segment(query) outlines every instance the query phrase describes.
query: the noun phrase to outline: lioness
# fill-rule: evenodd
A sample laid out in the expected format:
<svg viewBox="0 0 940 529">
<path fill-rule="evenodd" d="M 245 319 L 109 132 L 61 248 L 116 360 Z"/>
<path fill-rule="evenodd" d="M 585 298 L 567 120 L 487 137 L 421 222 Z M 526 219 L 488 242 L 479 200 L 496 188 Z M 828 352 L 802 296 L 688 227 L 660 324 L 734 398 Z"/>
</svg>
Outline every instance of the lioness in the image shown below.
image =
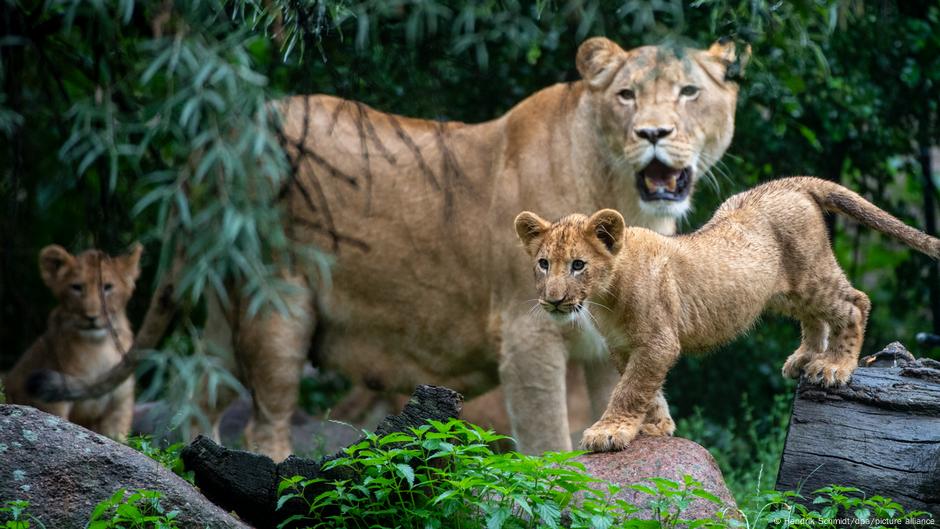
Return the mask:
<svg viewBox="0 0 940 529">
<path fill-rule="evenodd" d="M 626 213 L 628 222 L 664 233 L 675 231 L 675 218 L 687 211 L 694 185 L 724 153 L 732 138 L 738 86 L 725 77 L 736 62 L 734 43 L 720 41 L 707 50 L 644 46 L 627 52 L 606 38 L 592 38 L 580 45 L 576 62 L 583 81 L 553 85 L 530 96 L 497 120 L 474 125 L 413 119 L 378 112 L 360 103 L 323 95 L 290 97 L 277 103 L 283 118 L 283 140 L 296 171 L 283 195 L 295 238 L 317 244 L 337 254 L 331 289 L 312 292 L 307 278 L 295 270 L 285 270 L 285 279 L 301 287 L 289 301 L 294 313 L 247 317 L 246 302 L 234 291 L 229 306 L 211 302 L 206 334 L 222 348 L 233 349 L 242 378 L 254 396 L 254 415 L 248 444 L 280 460 L 290 453 L 289 418 L 295 406 L 301 369 L 312 341 L 317 362 L 347 374 L 360 386 L 408 395 L 418 383 L 441 383 L 472 398 L 502 384 L 515 436 L 523 450 L 533 452 L 571 448 L 565 398 L 565 365 L 570 355 L 596 366 L 603 360 L 588 339 L 532 319 L 523 303 L 525 263 L 514 251 L 514 237 L 503 227 L 520 209 L 535 208 L 555 214 L 583 208 L 614 207 Z M 608 369 L 587 368 L 596 415 L 602 411 L 614 379 Z M 484 228 L 470 221 L 489 218 Z M 61 395 L 62 386 L 44 389 Z"/>
<path fill-rule="evenodd" d="M 690 235 L 666 237 L 644 228 L 627 228 L 619 212 L 607 208 L 590 216 L 570 215 L 552 224 L 527 211 L 516 216 L 515 231 L 532 259 L 539 303 L 553 321 L 577 321 L 588 327 L 596 324 L 621 375 L 602 418 L 583 433 L 582 448 L 595 451 L 623 449 L 639 432 L 670 436 L 675 428 L 661 389 L 667 372 L 682 352 L 708 349 L 727 342 L 751 327 L 766 308 L 798 319 L 802 326 L 802 343 L 783 365 L 783 375 L 796 379 L 801 372 L 811 380 L 831 385 L 846 383 L 856 367 L 870 305 L 867 295 L 851 286 L 832 252 L 823 216 L 826 211 L 841 213 L 893 237 L 937 260 L 940 256 L 940 240 L 908 226 L 841 185 L 812 177 L 778 179 L 729 198 L 706 225 Z"/>
<path fill-rule="evenodd" d="M 133 341 L 133 333 L 125 311 L 139 275 L 139 261 L 143 247 L 136 243 L 127 255 L 112 257 L 98 250 L 88 250 L 74 257 L 59 245 L 46 246 L 39 254 L 39 267 L 42 278 L 59 302 L 49 316 L 47 330 L 22 356 L 5 379 L 8 402 L 29 405 L 66 419 L 117 440 L 124 440 L 129 432 L 133 416 L 134 380 L 130 376 L 111 392 L 99 398 L 69 402 L 44 402 L 30 397 L 26 388 L 29 375 L 39 370 L 54 370 L 79 380 L 93 380 L 117 366 Z"/>
</svg>

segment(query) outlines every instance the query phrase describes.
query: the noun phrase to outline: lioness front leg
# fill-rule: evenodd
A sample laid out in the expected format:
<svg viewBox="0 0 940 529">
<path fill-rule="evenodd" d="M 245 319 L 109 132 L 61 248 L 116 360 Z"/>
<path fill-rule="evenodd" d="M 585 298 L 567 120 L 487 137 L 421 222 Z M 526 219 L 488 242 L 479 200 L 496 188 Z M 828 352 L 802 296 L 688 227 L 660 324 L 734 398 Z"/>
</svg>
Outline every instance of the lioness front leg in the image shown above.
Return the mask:
<svg viewBox="0 0 940 529">
<path fill-rule="evenodd" d="M 634 439 L 644 423 L 647 413 L 661 389 L 667 372 L 679 356 L 679 347 L 677 339 L 662 339 L 644 340 L 633 350 L 602 418 L 584 432 L 580 448 L 593 451 L 611 451 L 622 450 Z M 668 430 L 668 426 L 664 424 L 660 431 Z"/>
<path fill-rule="evenodd" d="M 536 320 L 524 314 L 503 316 L 501 355 L 499 370 L 500 380 L 504 390 L 513 434 L 520 451 L 531 454 L 540 454 L 546 451 L 559 451 L 571 449 L 567 411 L 565 374 L 567 366 L 566 349 L 562 337 L 555 324 L 548 321 Z"/>
</svg>

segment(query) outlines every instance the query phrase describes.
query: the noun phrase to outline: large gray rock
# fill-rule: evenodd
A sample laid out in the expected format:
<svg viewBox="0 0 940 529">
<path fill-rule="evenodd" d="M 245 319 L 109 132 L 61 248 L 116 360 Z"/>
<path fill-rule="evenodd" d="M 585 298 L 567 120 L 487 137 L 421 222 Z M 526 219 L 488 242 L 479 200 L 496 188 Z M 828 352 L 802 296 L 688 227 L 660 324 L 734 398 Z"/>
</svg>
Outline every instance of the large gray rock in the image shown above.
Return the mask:
<svg viewBox="0 0 940 529">
<path fill-rule="evenodd" d="M 248 527 L 209 501 L 188 483 L 149 458 L 132 449 L 86 429 L 30 407 L 0 404 L 0 500 L 25 500 L 30 503 L 29 512 L 49 528 L 84 528 L 95 505 L 122 488 L 129 490 L 148 489 L 164 493 L 161 503 L 167 510 L 180 510 L 179 520 L 182 527 L 241 528 Z"/>
<path fill-rule="evenodd" d="M 575 459 L 584 464 L 588 473 L 593 477 L 622 486 L 616 497 L 640 508 L 634 517 L 651 520 L 654 516 L 650 504 L 654 497 L 629 487 L 635 484 L 650 486 L 649 478 L 662 478 L 681 483 L 686 474 L 702 484 L 702 488 L 721 499 L 722 506 L 697 497 L 680 517 L 689 520 L 712 517 L 716 512 L 723 511 L 726 517 L 736 517 L 737 507 L 734 499 L 724 482 L 723 477 L 714 459 L 706 449 L 691 441 L 677 437 L 655 437 L 640 435 L 622 451 L 586 454 Z"/>
</svg>

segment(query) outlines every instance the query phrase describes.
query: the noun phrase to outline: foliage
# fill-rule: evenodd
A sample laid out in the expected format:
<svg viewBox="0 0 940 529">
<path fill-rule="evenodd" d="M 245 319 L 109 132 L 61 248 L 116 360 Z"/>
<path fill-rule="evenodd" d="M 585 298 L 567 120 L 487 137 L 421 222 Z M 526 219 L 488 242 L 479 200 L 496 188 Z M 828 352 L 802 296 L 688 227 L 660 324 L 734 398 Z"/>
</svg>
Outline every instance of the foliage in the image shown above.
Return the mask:
<svg viewBox="0 0 940 529">
<path fill-rule="evenodd" d="M 179 529 L 176 519 L 178 511 L 165 511 L 160 502 L 163 494 L 158 491 L 140 490 L 129 494 L 125 489 L 120 489 L 109 498 L 98 503 L 93 510 L 86 529 Z"/>
<path fill-rule="evenodd" d="M 191 484 L 194 484 L 194 475 L 192 471 L 186 470 L 183 462 L 180 457 L 180 451 L 186 446 L 182 443 L 176 443 L 168 444 L 164 447 L 157 446 L 151 436 L 143 435 L 129 437 L 127 441 L 128 446 L 149 457 L 184 479 Z"/>
<path fill-rule="evenodd" d="M 907 511 L 895 501 L 878 495 L 867 497 L 860 489 L 833 485 L 814 491 L 811 501 L 797 492 L 787 491 L 783 492 L 767 491 L 754 496 L 750 503 L 755 507 L 744 511 L 746 528 L 751 529 L 801 527 L 816 527 L 825 529 L 850 528 L 863 528 L 926 526 L 934 524 L 932 515 L 922 511 Z M 803 503 L 809 503 L 813 508 L 808 507 Z"/>
<path fill-rule="evenodd" d="M 579 452 L 550 453 L 537 457 L 511 452 L 496 455 L 488 445 L 504 437 L 457 420 L 444 423 L 434 421 L 405 433 L 393 433 L 380 437 L 372 435 L 345 450 L 345 456 L 328 462 L 323 470 L 340 469 L 350 472 L 350 478 L 328 482 L 320 478 L 306 480 L 299 475 L 285 480 L 278 487 L 280 509 L 288 502 L 302 502 L 310 516 L 294 515 L 283 524 L 306 521 L 314 527 L 559 527 L 562 521 L 571 528 L 611 527 L 615 523 L 626 521 L 638 508 L 612 496 L 620 490 L 617 486 L 601 482 L 585 474 L 583 465 L 573 460 Z M 682 513 L 694 497 L 721 503 L 691 478 L 680 483 L 663 479 L 652 479 L 650 485 L 636 485 L 636 489 L 651 496 L 651 506 L 663 527 L 674 527 L 683 520 Z M 627 521 L 622 527 L 642 527 Z M 704 526 L 710 520 L 700 520 L 696 526 Z"/>
<path fill-rule="evenodd" d="M 0 529 L 25 529 L 36 528 L 45 529 L 45 525 L 34 517 L 28 513 L 29 502 L 22 500 L 15 500 L 11 501 L 5 501 L 0 508 Z"/>
</svg>

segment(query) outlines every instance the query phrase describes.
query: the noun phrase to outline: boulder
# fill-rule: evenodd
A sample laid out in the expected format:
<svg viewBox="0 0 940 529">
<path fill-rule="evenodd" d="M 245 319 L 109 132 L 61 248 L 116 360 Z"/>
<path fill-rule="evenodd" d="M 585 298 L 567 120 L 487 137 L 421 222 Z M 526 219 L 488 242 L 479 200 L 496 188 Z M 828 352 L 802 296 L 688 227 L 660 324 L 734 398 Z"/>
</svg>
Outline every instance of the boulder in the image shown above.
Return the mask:
<svg viewBox="0 0 940 529">
<path fill-rule="evenodd" d="M 4 501 L 25 500 L 29 502 L 29 512 L 48 528 L 84 527 L 95 505 L 122 488 L 131 491 L 142 489 L 161 491 L 164 495 L 160 503 L 168 510 L 178 510 L 180 527 L 247 528 L 245 524 L 210 502 L 191 485 L 143 454 L 91 431 L 30 407 L 0 404 L 0 496 Z"/>
<path fill-rule="evenodd" d="M 712 455 L 703 447 L 691 441 L 677 437 L 658 437 L 639 435 L 624 451 L 585 454 L 575 459 L 585 465 L 587 472 L 594 477 L 621 486 L 616 497 L 640 508 L 634 517 L 652 520 L 654 514 L 650 504 L 654 497 L 631 488 L 635 484 L 650 486 L 648 479 L 652 477 L 663 478 L 682 483 L 684 475 L 689 475 L 695 480 L 702 484 L 702 488 L 716 496 L 722 501 L 722 506 L 697 497 L 681 515 L 683 519 L 692 520 L 712 517 L 716 512 L 723 511 L 726 517 L 736 517 L 737 506 Z"/>
</svg>

